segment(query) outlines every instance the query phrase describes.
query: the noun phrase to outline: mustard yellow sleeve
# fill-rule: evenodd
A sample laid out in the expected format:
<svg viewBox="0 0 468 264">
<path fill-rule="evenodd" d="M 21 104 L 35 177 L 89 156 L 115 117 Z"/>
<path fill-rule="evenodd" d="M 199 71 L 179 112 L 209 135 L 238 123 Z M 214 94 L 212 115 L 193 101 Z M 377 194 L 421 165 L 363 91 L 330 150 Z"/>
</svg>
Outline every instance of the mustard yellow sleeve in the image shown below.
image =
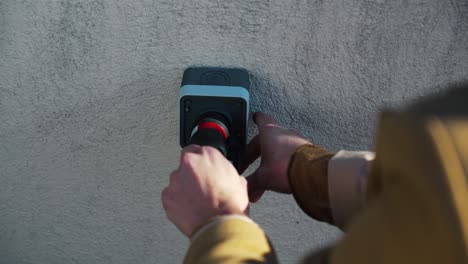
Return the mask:
<svg viewBox="0 0 468 264">
<path fill-rule="evenodd" d="M 305 144 L 296 150 L 291 159 L 288 173 L 289 181 L 293 194 L 298 204 L 306 214 L 317 220 L 330 223 L 344 229 L 346 225 L 353 217 L 364 205 L 368 173 L 374 158 L 374 153 L 367 151 L 340 151 L 334 154 L 321 147 L 308 144 Z"/>
<path fill-rule="evenodd" d="M 332 212 L 330 205 L 328 189 L 328 163 L 334 154 L 323 148 L 315 145 L 306 144 L 297 149 L 291 158 L 288 171 L 288 177 L 293 196 L 300 207 L 306 214 L 317 220 L 327 222 L 333 224 Z"/>
<path fill-rule="evenodd" d="M 264 231 L 255 223 L 247 217 L 233 215 L 233 216 L 218 217 L 214 219 L 199 230 L 193 237 L 188 251 L 183 262 L 187 264 L 212 263 L 278 263 L 277 258 L 273 249 Z"/>
<path fill-rule="evenodd" d="M 367 207 L 351 221 L 344 238 L 333 251 L 330 257 L 330 263 L 338 264 L 391 263 L 468 263 L 468 150 L 467 138 L 468 132 L 468 119 L 457 117 L 416 116 L 406 113 L 385 113 L 381 118 L 377 140 L 377 153 L 367 184 Z"/>
</svg>

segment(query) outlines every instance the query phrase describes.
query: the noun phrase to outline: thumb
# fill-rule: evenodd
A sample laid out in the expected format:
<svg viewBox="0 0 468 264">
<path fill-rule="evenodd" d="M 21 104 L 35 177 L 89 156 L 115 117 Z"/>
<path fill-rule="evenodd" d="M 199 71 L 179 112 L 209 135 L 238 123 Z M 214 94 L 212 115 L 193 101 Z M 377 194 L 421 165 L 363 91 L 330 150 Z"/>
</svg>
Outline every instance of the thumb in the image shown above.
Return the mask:
<svg viewBox="0 0 468 264">
<path fill-rule="evenodd" d="M 248 193 L 250 202 L 254 203 L 258 201 L 261 197 L 265 191 L 265 184 L 262 180 L 263 176 L 261 173 L 262 171 L 261 167 L 257 169 L 257 170 L 247 177 L 246 177 L 248 185 Z"/>
</svg>

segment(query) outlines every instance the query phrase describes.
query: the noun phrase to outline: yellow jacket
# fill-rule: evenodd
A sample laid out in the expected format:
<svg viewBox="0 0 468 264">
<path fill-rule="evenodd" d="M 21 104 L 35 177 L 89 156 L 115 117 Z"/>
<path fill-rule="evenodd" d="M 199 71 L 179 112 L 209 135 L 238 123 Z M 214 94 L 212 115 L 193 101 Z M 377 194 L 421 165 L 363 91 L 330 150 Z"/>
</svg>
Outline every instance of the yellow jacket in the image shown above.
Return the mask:
<svg viewBox="0 0 468 264">
<path fill-rule="evenodd" d="M 468 263 L 468 99 L 460 106 L 460 97 L 446 101 L 433 100 L 405 111 L 382 114 L 377 134 L 376 155 L 366 152 L 339 152 L 335 155 L 317 146 L 304 145 L 295 152 L 290 163 L 289 178 L 295 199 L 304 212 L 316 219 L 334 224 L 345 230 L 346 234 L 333 248 L 309 254 L 302 260 L 306 263 Z M 185 263 L 277 263 L 275 252 L 267 237 L 260 227 L 247 217 L 233 215 L 214 218 L 199 230 L 192 238 L 191 244 L 185 258 Z M 449 106 L 454 100 L 458 102 L 458 108 Z"/>
</svg>

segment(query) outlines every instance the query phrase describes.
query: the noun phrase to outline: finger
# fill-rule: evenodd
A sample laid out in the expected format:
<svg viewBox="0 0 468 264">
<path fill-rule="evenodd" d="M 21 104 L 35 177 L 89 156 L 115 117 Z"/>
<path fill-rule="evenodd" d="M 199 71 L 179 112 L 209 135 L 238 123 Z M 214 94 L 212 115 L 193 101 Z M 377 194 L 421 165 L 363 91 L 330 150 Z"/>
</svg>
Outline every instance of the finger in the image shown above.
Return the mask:
<svg viewBox="0 0 468 264">
<path fill-rule="evenodd" d="M 246 147 L 244 153 L 241 163 L 239 174 L 243 173 L 255 160 L 260 157 L 261 153 L 260 135 L 256 135 L 249 143 Z"/>
<path fill-rule="evenodd" d="M 201 152 L 201 147 L 198 145 L 192 144 L 187 146 L 182 149 L 180 157 L 180 164 L 183 164 L 185 159 L 187 159 L 186 156 L 188 154 L 194 153 L 195 154 L 200 154 Z"/>
<path fill-rule="evenodd" d="M 182 149 L 182 154 L 187 153 L 201 153 L 201 146 L 194 144 L 192 144 L 187 146 Z"/>
<path fill-rule="evenodd" d="M 262 132 L 263 128 L 268 125 L 273 125 L 277 126 L 278 124 L 274 118 L 270 115 L 265 113 L 260 112 L 256 112 L 254 116 L 254 121 L 257 125 L 259 129 L 260 132 Z"/>
<path fill-rule="evenodd" d="M 246 189 L 248 185 L 246 178 L 242 176 L 239 176 L 239 180 L 242 186 L 243 185 Z"/>
<path fill-rule="evenodd" d="M 253 193 L 250 195 L 249 196 L 249 201 L 252 203 L 256 203 L 263 195 L 265 191 L 266 190 L 260 190 L 262 191 L 257 191 Z"/>
<path fill-rule="evenodd" d="M 256 202 L 262 195 L 265 190 L 265 185 L 262 181 L 262 176 L 261 172 L 262 172 L 261 168 L 260 168 L 256 170 L 256 171 L 246 178 L 248 185 L 247 184 L 248 189 L 249 199 L 252 202 Z"/>
<path fill-rule="evenodd" d="M 201 146 L 199 150 L 197 150 L 199 154 L 201 154 L 211 156 L 216 156 L 222 154 L 217 148 L 210 146 Z"/>
</svg>

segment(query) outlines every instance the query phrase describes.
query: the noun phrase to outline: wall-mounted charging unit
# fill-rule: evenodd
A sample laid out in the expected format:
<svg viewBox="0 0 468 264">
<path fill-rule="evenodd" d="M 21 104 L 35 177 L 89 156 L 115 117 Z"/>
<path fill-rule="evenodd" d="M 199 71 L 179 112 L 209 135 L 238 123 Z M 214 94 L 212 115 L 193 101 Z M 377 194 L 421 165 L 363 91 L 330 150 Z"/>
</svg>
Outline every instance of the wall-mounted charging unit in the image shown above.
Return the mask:
<svg viewBox="0 0 468 264">
<path fill-rule="evenodd" d="M 217 149 L 230 160 L 237 169 L 239 169 L 240 156 L 246 147 L 249 110 L 249 76 L 247 71 L 243 69 L 209 67 L 187 68 L 184 73 L 180 90 L 179 102 L 180 118 L 180 145 L 183 147 L 192 144 L 211 146 Z"/>
</svg>

